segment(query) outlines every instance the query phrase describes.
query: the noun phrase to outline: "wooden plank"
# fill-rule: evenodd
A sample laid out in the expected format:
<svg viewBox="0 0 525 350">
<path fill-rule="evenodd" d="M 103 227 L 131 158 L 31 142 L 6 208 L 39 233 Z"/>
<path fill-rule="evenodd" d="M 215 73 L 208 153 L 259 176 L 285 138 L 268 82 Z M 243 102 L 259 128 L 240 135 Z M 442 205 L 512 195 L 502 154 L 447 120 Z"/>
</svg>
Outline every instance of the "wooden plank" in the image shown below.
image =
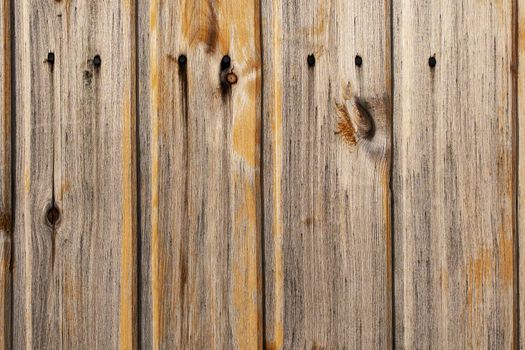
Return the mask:
<svg viewBox="0 0 525 350">
<path fill-rule="evenodd" d="M 514 9 L 512 0 L 491 1 L 449 0 L 438 2 L 414 1 L 394 1 L 394 52 L 395 68 L 393 188 L 394 199 L 395 265 L 395 348 L 472 348 L 508 349 L 517 347 L 515 316 L 517 311 L 514 244 L 515 217 L 514 88 Z M 434 68 L 429 67 L 429 56 L 435 56 L 436 64 Z"/>
<path fill-rule="evenodd" d="M 141 343 L 144 348 L 256 349 L 262 347 L 261 277 L 260 268 L 261 250 L 260 135 L 261 63 L 258 0 L 227 1 L 199 0 L 160 1 L 143 0 L 139 2 L 140 112 L 140 173 L 141 193 L 140 202 L 142 274 L 141 325 Z M 221 60 L 227 53 L 231 58 L 231 66 L 221 69 Z M 239 81 L 232 85 L 225 82 L 227 73 L 233 73 L 228 78 Z M 179 56 L 185 55 L 187 62 L 180 62 Z"/>
<path fill-rule="evenodd" d="M 14 2 L 16 50 L 16 184 L 14 271 L 14 348 L 72 349 L 77 348 L 108 349 L 137 347 L 135 252 L 136 221 L 135 134 L 135 11 L 131 1 L 101 1 L 79 0 L 57 1 L 26 0 Z M 101 65 L 97 67 L 95 55 L 100 55 Z"/>
<path fill-rule="evenodd" d="M 264 68 L 264 165 L 266 349 L 332 349 L 349 348 L 382 349 L 392 346 L 391 309 L 390 167 L 391 125 L 390 0 L 367 1 L 341 0 L 322 1 L 298 0 L 288 1 L 264 0 L 262 4 Z M 315 65 L 308 65 L 308 55 L 315 55 Z M 362 58 L 362 66 L 354 64 L 356 54 Z"/>
<path fill-rule="evenodd" d="M 518 161 L 517 176 L 517 223 L 518 227 L 517 236 L 517 254 L 519 258 L 516 271 L 518 283 L 517 287 L 519 299 L 516 306 L 518 315 L 517 323 L 519 327 L 517 334 L 519 340 L 518 349 L 525 349 L 525 245 L 525 136 L 525 36 L 525 1 L 517 0 L 517 13 L 515 26 L 516 50 L 518 63 L 517 72 L 517 84 L 516 88 L 517 106 L 517 142 L 516 142 Z"/>
<path fill-rule="evenodd" d="M 11 312 L 11 273 L 10 268 L 11 258 L 12 240 L 11 233 L 12 229 L 11 170 L 11 53 L 10 2 L 6 0 L 0 2 L 0 49 L 2 53 L 0 56 L 0 350 L 10 349 L 10 338 L 11 330 L 10 326 Z"/>
</svg>

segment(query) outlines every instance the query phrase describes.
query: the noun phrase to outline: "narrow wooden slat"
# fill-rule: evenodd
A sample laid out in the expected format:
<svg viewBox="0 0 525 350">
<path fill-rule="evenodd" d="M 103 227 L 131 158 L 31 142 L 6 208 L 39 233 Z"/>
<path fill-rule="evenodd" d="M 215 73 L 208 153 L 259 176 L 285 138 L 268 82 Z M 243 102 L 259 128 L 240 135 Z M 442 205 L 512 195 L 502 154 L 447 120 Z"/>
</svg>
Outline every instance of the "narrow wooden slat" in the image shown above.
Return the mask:
<svg viewBox="0 0 525 350">
<path fill-rule="evenodd" d="M 148 349 L 256 349 L 262 346 L 261 280 L 260 267 L 261 254 L 260 131 L 261 67 L 259 21 L 259 0 L 226 1 L 198 0 L 161 1 L 155 0 L 140 0 L 139 4 L 140 110 L 140 198 L 142 287 L 141 314 L 142 347 Z M 228 53 L 231 58 L 231 66 L 221 71 L 221 59 Z M 239 81 L 230 86 L 225 80 L 228 73 L 230 79 Z M 179 62 L 179 55 L 185 55 L 187 62 Z"/>
<path fill-rule="evenodd" d="M 391 277 L 390 196 L 389 192 L 391 127 L 390 0 L 365 1 L 339 0 L 324 1 L 296 0 L 287 1 L 263 0 L 262 4 L 264 68 L 264 161 L 266 349 L 383 349 L 391 346 Z M 361 67 L 354 64 L 356 54 L 363 58 Z M 308 65 L 308 55 L 315 55 L 315 65 Z"/>
<path fill-rule="evenodd" d="M 516 272 L 519 285 L 517 284 L 519 300 L 516 306 L 519 319 L 516 321 L 520 328 L 517 330 L 520 342 L 518 346 L 519 349 L 525 349 L 525 1 L 521 0 L 516 0 L 518 14 L 517 12 L 515 27 L 517 59 L 518 63 L 517 68 L 517 113 L 518 141 L 516 145 L 518 154 L 517 182 L 518 186 L 517 191 L 518 198 L 517 203 L 517 221 L 518 227 L 517 252 L 519 259 Z"/>
<path fill-rule="evenodd" d="M 10 1 L 4 0 L 0 2 L 0 48 L 1 52 L 0 59 L 0 350 L 9 349 L 11 329 L 10 327 L 11 311 L 11 274 L 10 269 L 12 242 L 11 232 L 12 230 L 12 222 L 11 217 L 12 213 L 11 186 L 11 61 L 11 47 L 10 43 L 11 39 L 10 20 Z"/>
<path fill-rule="evenodd" d="M 71 349 L 132 349 L 137 343 L 135 254 L 136 218 L 135 137 L 135 10 L 131 1 L 51 0 L 15 1 L 16 75 L 16 190 L 14 270 L 14 348 Z M 101 58 L 101 65 L 97 67 L 94 57 L 98 54 Z"/>
<path fill-rule="evenodd" d="M 412 0 L 408 1 L 394 1 L 394 51 L 395 71 L 393 187 L 394 199 L 395 265 L 395 321 L 396 349 L 444 348 L 503 349 L 516 348 L 515 315 L 517 304 L 515 299 L 514 210 L 515 206 L 514 165 L 514 117 L 515 113 L 513 68 L 514 62 L 514 24 L 513 1 L 448 0 L 437 2 Z M 429 67 L 429 56 L 435 56 L 436 67 Z"/>
</svg>

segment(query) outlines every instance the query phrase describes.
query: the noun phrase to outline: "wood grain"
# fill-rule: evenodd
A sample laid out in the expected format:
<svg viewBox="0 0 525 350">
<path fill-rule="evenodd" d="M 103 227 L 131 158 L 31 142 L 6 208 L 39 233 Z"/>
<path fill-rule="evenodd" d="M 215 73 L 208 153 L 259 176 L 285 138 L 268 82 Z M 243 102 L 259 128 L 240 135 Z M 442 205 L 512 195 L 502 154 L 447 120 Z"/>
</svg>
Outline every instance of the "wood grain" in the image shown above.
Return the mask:
<svg viewBox="0 0 525 350">
<path fill-rule="evenodd" d="M 264 68 L 264 204 L 266 335 L 266 349 L 293 349 L 388 348 L 392 345 L 391 300 L 390 160 L 391 137 L 390 1 L 382 0 L 365 2 L 341 0 L 321 1 L 293 0 L 289 1 L 263 0 L 262 4 Z M 308 65 L 308 55 L 315 55 L 315 66 Z M 356 54 L 364 60 L 360 67 L 354 63 Z"/>
<path fill-rule="evenodd" d="M 516 348 L 516 315 L 517 311 L 514 244 L 515 196 L 515 113 L 513 68 L 516 64 L 514 53 L 514 9 L 512 0 L 487 1 L 448 0 L 440 2 L 420 1 L 394 1 L 394 54 L 395 70 L 393 188 L 394 200 L 395 264 L 395 346 L 401 349 L 442 348 L 507 349 Z M 429 67 L 429 56 L 435 56 L 437 64 L 434 68 Z"/>
<path fill-rule="evenodd" d="M 12 236 L 12 227 L 11 168 L 11 40 L 10 1 L 4 0 L 0 2 L 0 48 L 1 52 L 0 57 L 0 350 L 9 349 L 11 329 L 10 327 L 11 313 L 11 288 L 12 286 L 10 266 L 11 262 Z"/>
<path fill-rule="evenodd" d="M 256 349 L 262 347 L 261 276 L 261 204 L 260 181 L 261 95 L 260 10 L 258 0 L 226 1 L 200 0 L 175 1 L 141 0 L 139 4 L 140 114 L 140 175 L 141 267 L 141 345 L 146 349 L 202 348 L 211 349 Z M 227 53 L 231 58 L 231 67 L 221 70 L 221 60 Z M 179 65 L 179 55 L 185 55 L 187 62 Z M 230 81 L 238 81 L 231 86 L 226 80 L 228 72 Z"/>
<path fill-rule="evenodd" d="M 517 141 L 515 145 L 517 148 L 517 160 L 518 164 L 517 171 L 517 223 L 518 227 L 516 245 L 517 254 L 519 259 L 515 273 L 519 284 L 515 286 L 518 290 L 519 301 L 515 305 L 518 317 L 517 322 L 520 328 L 516 330 L 519 341 L 518 348 L 521 350 L 525 349 L 525 1 L 520 0 L 516 2 L 517 6 L 517 14 L 514 26 L 516 42 L 517 74 L 516 96 L 517 102 L 517 118 L 516 123 Z"/>
<path fill-rule="evenodd" d="M 15 2 L 16 122 L 16 188 L 14 270 L 14 348 L 71 349 L 130 349 L 137 345 L 136 294 L 136 257 L 135 92 L 135 10 L 130 1 L 100 1 L 78 0 L 56 1 L 27 0 Z M 98 68 L 94 61 L 95 54 L 101 56 L 101 64 Z M 56 208 L 57 212 L 50 216 L 50 208 Z M 54 53 L 54 60 L 48 59 L 50 51 Z"/>
</svg>

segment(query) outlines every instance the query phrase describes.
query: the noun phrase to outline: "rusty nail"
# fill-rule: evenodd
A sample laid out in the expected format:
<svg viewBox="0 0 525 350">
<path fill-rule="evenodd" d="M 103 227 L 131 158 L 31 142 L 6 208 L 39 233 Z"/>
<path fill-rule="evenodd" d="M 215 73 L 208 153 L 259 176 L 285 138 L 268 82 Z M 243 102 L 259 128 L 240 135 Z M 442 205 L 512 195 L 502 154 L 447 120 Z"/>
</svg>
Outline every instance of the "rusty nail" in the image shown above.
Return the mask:
<svg viewBox="0 0 525 350">
<path fill-rule="evenodd" d="M 231 72 L 226 75 L 226 79 L 229 84 L 232 85 L 237 83 L 238 79 L 235 73 Z"/>
</svg>

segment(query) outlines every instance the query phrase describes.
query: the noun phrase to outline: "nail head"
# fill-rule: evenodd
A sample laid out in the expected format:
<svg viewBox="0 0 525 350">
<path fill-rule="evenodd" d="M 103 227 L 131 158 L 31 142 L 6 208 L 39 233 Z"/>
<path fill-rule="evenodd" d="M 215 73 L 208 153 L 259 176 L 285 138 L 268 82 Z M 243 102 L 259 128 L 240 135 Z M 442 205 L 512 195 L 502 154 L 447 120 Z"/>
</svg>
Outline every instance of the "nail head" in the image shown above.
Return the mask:
<svg viewBox="0 0 525 350">
<path fill-rule="evenodd" d="M 101 65 L 101 59 L 100 55 L 95 55 L 95 56 L 93 60 L 93 65 L 96 67 L 100 67 Z"/>
<path fill-rule="evenodd" d="M 237 83 L 238 79 L 235 73 L 231 72 L 227 74 L 226 79 L 229 84 L 232 85 Z"/>
<path fill-rule="evenodd" d="M 231 59 L 229 55 L 224 55 L 221 61 L 221 69 L 223 70 L 229 68 L 231 64 Z"/>
<path fill-rule="evenodd" d="M 433 55 L 431 58 L 430 56 L 428 63 L 431 68 L 433 68 L 437 65 L 437 61 L 435 57 Z"/>
<path fill-rule="evenodd" d="M 185 66 L 187 62 L 187 58 L 186 55 L 182 54 L 178 57 L 178 62 L 180 66 Z"/>
<path fill-rule="evenodd" d="M 356 55 L 355 58 L 355 65 L 359 67 L 361 67 L 363 62 L 363 60 L 361 56 L 360 55 Z"/>
<path fill-rule="evenodd" d="M 314 55 L 313 54 L 309 54 L 311 55 L 308 55 L 307 60 L 308 66 L 312 67 L 315 66 L 316 60 Z"/>
<path fill-rule="evenodd" d="M 47 56 L 47 62 L 51 64 L 53 64 L 55 60 L 55 54 L 53 52 L 49 52 Z"/>
</svg>

